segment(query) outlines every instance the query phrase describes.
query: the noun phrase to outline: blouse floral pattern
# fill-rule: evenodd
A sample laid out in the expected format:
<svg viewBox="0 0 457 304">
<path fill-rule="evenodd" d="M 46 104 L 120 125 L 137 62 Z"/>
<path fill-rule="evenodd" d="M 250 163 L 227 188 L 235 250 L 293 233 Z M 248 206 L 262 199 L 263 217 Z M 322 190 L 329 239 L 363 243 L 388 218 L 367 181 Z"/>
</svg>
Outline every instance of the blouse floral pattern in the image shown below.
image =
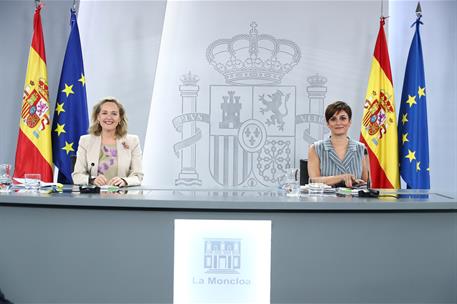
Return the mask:
<svg viewBox="0 0 457 304">
<path fill-rule="evenodd" d="M 118 156 L 116 144 L 110 145 L 103 145 L 102 143 L 100 153 L 98 169 L 98 173 L 103 175 L 109 180 L 117 175 L 118 167 L 117 156 Z"/>
</svg>

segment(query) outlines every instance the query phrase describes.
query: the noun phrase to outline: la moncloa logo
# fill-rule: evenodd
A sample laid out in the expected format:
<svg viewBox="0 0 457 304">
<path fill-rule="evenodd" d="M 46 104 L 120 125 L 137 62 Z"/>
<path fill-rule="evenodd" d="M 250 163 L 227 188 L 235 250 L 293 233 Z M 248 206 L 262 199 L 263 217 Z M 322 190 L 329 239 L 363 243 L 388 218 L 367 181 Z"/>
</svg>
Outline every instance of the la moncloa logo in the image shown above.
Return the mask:
<svg viewBox="0 0 457 304">
<path fill-rule="evenodd" d="M 238 274 L 241 267 L 241 239 L 227 239 L 221 238 L 219 239 L 213 238 L 209 239 L 204 239 L 204 268 L 206 273 L 221 274 Z"/>
</svg>

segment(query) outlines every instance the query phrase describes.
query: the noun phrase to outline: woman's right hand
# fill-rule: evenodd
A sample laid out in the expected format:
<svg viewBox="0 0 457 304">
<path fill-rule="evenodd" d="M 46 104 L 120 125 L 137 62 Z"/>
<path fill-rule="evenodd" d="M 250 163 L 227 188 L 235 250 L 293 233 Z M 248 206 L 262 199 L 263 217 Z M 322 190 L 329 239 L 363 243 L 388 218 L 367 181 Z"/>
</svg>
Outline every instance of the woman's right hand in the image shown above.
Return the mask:
<svg viewBox="0 0 457 304">
<path fill-rule="evenodd" d="M 93 183 L 97 186 L 99 186 L 99 187 L 107 184 L 108 182 L 107 178 L 103 175 L 99 175 L 94 179 Z"/>
<path fill-rule="evenodd" d="M 344 182 L 346 186 L 347 187 L 351 188 L 356 181 L 354 175 L 350 174 L 341 174 L 342 182 Z"/>
</svg>

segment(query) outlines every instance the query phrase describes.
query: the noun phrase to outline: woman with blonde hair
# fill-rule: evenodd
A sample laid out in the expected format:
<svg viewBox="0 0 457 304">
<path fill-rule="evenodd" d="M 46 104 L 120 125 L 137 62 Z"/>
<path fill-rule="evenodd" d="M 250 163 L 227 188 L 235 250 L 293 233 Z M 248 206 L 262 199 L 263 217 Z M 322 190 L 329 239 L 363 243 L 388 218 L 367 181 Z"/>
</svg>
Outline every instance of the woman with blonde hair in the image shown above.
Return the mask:
<svg viewBox="0 0 457 304">
<path fill-rule="evenodd" d="M 100 101 L 94 106 L 91 118 L 91 124 L 88 135 L 81 136 L 79 143 L 76 162 L 72 176 L 75 184 L 84 185 L 90 183 L 99 186 L 108 185 L 121 186 L 129 186 L 140 185 L 143 178 L 142 165 L 142 153 L 138 135 L 127 134 L 127 119 L 123 105 L 116 98 L 108 97 Z"/>
</svg>

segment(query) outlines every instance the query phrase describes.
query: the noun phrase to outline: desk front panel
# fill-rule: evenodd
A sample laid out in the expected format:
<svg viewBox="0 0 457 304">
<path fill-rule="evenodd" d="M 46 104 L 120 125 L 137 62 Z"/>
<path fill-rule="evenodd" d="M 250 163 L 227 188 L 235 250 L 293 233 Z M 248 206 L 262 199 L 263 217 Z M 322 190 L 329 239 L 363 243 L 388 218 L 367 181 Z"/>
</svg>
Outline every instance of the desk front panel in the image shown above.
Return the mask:
<svg viewBox="0 0 457 304">
<path fill-rule="evenodd" d="M 296 211 L 284 210 L 263 211 L 243 210 L 211 210 L 122 208 L 40 207 L 0 205 L 0 287 L 14 302 L 77 303 L 171 303 L 173 292 L 173 224 L 175 219 L 231 219 L 272 220 L 272 247 L 271 302 L 277 303 L 457 303 L 457 213 L 452 210 L 387 211 L 309 210 Z"/>
</svg>

